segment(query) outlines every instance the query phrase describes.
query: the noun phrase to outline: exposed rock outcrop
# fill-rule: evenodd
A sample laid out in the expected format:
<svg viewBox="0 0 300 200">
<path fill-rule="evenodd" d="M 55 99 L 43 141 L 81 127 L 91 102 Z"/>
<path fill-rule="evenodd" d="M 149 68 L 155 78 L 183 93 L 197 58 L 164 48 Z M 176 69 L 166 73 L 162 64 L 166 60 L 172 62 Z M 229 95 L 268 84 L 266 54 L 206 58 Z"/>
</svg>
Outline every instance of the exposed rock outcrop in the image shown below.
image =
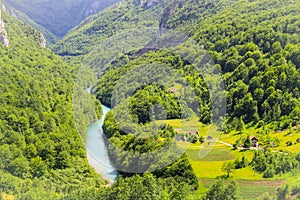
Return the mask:
<svg viewBox="0 0 300 200">
<path fill-rule="evenodd" d="M 151 7 L 156 5 L 160 3 L 161 2 L 163 1 L 161 0 L 148 0 L 147 3 L 147 7 Z"/>
<path fill-rule="evenodd" d="M 7 12 L 9 15 L 13 17 L 18 18 L 15 10 L 10 7 L 7 7 L 4 5 L 3 4 L 1 9 L 3 9 L 1 10 Z"/>
<path fill-rule="evenodd" d="M 142 6 L 151 7 L 156 5 L 163 1 L 164 0 L 139 0 L 139 5 Z"/>
<path fill-rule="evenodd" d="M 2 18 L 2 11 L 0 8 L 0 40 L 5 47 L 8 47 L 9 46 L 9 42 L 7 32 L 5 28 L 4 22 Z"/>
<path fill-rule="evenodd" d="M 46 48 L 46 40 L 43 34 L 41 32 L 40 35 L 40 44 L 42 48 Z"/>
</svg>

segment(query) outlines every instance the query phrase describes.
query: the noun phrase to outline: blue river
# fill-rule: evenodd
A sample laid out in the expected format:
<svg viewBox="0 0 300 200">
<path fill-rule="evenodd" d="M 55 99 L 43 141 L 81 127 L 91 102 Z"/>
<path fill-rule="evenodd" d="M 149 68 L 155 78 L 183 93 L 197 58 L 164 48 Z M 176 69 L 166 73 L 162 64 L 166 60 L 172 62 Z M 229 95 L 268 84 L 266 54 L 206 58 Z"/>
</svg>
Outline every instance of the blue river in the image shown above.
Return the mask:
<svg viewBox="0 0 300 200">
<path fill-rule="evenodd" d="M 105 143 L 106 138 L 103 132 L 102 126 L 103 126 L 105 116 L 110 110 L 111 109 L 107 107 L 103 105 L 102 104 L 103 111 L 103 115 L 101 119 L 88 127 L 87 136 L 86 149 L 88 157 L 89 164 L 99 173 L 103 176 L 103 178 L 109 181 L 109 183 L 113 183 L 116 179 L 118 175 L 118 173 L 111 163 L 109 158 L 108 153 L 107 147 Z"/>
</svg>

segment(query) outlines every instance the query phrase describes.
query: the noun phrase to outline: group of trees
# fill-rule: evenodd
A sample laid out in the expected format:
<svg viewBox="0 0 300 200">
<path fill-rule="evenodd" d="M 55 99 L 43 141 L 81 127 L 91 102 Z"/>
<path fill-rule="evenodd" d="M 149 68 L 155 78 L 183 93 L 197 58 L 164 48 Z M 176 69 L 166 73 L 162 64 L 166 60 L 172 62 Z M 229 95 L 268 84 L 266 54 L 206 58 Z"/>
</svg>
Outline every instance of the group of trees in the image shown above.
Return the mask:
<svg viewBox="0 0 300 200">
<path fill-rule="evenodd" d="M 299 4 L 291 1 L 286 4 L 279 1 L 266 2 L 246 1 L 242 4 L 238 3 L 226 4 L 226 9 L 212 5 L 204 12 L 208 15 L 198 15 L 199 25 L 197 29 L 188 30 L 198 42 L 203 44 L 221 71 L 226 84 L 227 96 L 227 115 L 225 131 L 236 130 L 242 132 L 247 125 L 260 127 L 272 123 L 272 129 L 284 129 L 299 123 L 299 99 L 300 95 L 299 90 L 300 86 L 299 61 L 300 50 L 299 45 L 300 40 L 298 23 L 300 18 L 299 12 L 294 7 Z M 134 60 L 126 53 L 127 58 L 123 64 L 114 66 L 113 62 L 110 70 L 102 76 L 94 90 L 98 99 L 110 106 L 113 92 L 121 78 L 129 72 L 136 73 L 132 69 L 146 62 L 153 63 L 158 61 L 177 70 L 193 87 L 197 98 L 187 102 L 187 106 L 193 108 L 193 104 L 199 103 L 199 110 L 192 110 L 200 113 L 200 121 L 209 123 L 211 118 L 209 92 L 200 74 L 186 61 L 182 57 L 170 52 L 158 50 L 159 51 L 150 52 Z M 292 155 L 265 153 L 257 151 L 253 159 L 249 164 L 246 157 L 233 163 L 228 163 L 222 167 L 229 177 L 233 168 L 241 168 L 251 165 L 255 171 L 262 173 L 265 178 L 272 178 L 275 174 L 286 173 L 298 168 L 299 162 Z M 157 94 L 149 94 L 157 87 L 150 85 L 137 89 L 127 89 L 135 92 L 130 100 L 131 110 L 136 115 L 141 114 L 135 122 L 150 122 L 150 107 L 157 102 L 168 108 L 165 102 L 152 100 L 152 96 L 160 100 L 166 95 L 160 91 L 167 89 L 156 90 Z M 119 130 L 115 130 L 111 139 L 124 147 L 124 141 L 136 141 Z M 170 27 L 184 29 L 184 25 L 176 24 L 180 20 L 180 16 L 176 16 L 168 22 Z M 246 148 L 251 147 L 251 142 L 248 136 L 241 144 Z M 124 57 L 120 57 L 118 64 L 124 61 Z M 147 146 L 149 141 L 139 141 Z M 173 112 L 177 112 L 177 107 L 173 106 Z M 228 10 L 233 14 L 228 17 Z M 168 115 L 169 119 L 177 116 L 172 116 Z M 184 5 L 183 10 L 188 9 Z M 266 8 L 270 11 L 265 13 Z M 116 135 L 118 139 L 113 139 Z M 123 138 L 120 142 L 119 138 Z"/>
<path fill-rule="evenodd" d="M 282 153 L 278 152 L 272 152 L 268 150 L 264 152 L 259 150 L 254 152 L 254 156 L 252 160 L 248 161 L 246 157 L 243 156 L 241 159 L 237 159 L 233 162 L 225 162 L 222 168 L 225 172 L 227 172 L 228 177 L 231 172 L 235 169 L 239 169 L 244 168 L 248 166 L 251 166 L 256 172 L 261 173 L 262 173 L 264 178 L 271 178 L 275 176 L 294 171 L 299 171 L 300 158 L 300 154 L 295 155 Z"/>
<path fill-rule="evenodd" d="M 102 76 L 93 90 L 99 100 L 104 104 L 110 106 L 114 106 L 131 97 L 129 106 L 133 114 L 138 116 L 140 122 L 144 123 L 150 120 L 149 112 L 156 107 L 157 111 L 153 110 L 155 114 L 164 114 L 162 111 L 166 111 L 164 116 L 156 116 L 156 118 L 170 119 L 187 118 L 191 116 L 193 112 L 197 113 L 202 121 L 206 123 L 210 122 L 210 96 L 203 79 L 195 67 L 188 63 L 184 63 L 183 59 L 179 55 L 161 50 L 163 51 L 151 52 L 134 60 L 130 61 L 125 65 L 108 71 Z M 177 85 L 175 94 L 167 90 Z M 141 70 L 149 68 L 147 72 Z"/>
<path fill-rule="evenodd" d="M 179 183 L 171 177 L 165 179 L 163 178 L 157 178 L 150 173 L 146 173 L 142 175 L 137 175 L 130 177 L 119 177 L 117 181 L 110 187 L 99 190 L 89 189 L 91 190 L 82 191 L 68 195 L 64 200 L 91 199 L 90 200 L 106 199 L 110 200 L 121 199 L 127 200 L 136 199 L 158 200 L 165 199 L 171 199 L 180 200 L 189 198 L 192 187 L 184 182 Z"/>
<path fill-rule="evenodd" d="M 168 89 L 161 86 L 151 85 L 152 86 L 147 86 L 135 92 L 130 101 L 129 108 L 133 116 L 138 118 L 138 123 L 146 123 L 151 121 L 151 118 L 156 119 L 177 119 L 181 117 L 180 108 L 179 102 L 174 94 L 168 94 Z"/>
<path fill-rule="evenodd" d="M 231 172 L 232 173 L 234 169 L 239 169 L 244 168 L 250 166 L 257 172 L 263 174 L 263 178 L 272 178 L 276 175 L 279 175 L 293 171 L 299 171 L 300 158 L 300 154 L 295 155 L 291 155 L 278 152 L 275 153 L 270 151 L 262 152 L 264 151 L 255 151 L 253 159 L 249 162 L 246 157 L 238 158 L 233 162 L 225 162 L 222 167 L 222 170 L 227 173 L 227 177 L 229 177 Z"/>
<path fill-rule="evenodd" d="M 290 172 L 293 170 L 299 171 L 299 163 L 300 159 L 299 158 L 299 154 L 295 156 L 296 155 L 292 155 L 281 153 L 273 153 L 269 151 L 264 152 L 260 151 L 256 151 L 253 158 L 251 162 L 251 165 L 256 172 L 263 173 L 263 178 L 271 178 L 276 175 Z"/>
<path fill-rule="evenodd" d="M 165 178 L 172 177 L 179 183 L 183 182 L 193 186 L 196 188 L 198 184 L 198 180 L 190 164 L 186 155 L 178 147 L 174 141 L 176 133 L 172 127 L 163 125 L 164 126 L 145 128 L 142 131 L 140 127 L 128 129 L 126 131 L 130 130 L 130 132 L 126 132 L 120 128 L 116 122 L 113 111 L 107 114 L 103 127 L 104 132 L 108 138 L 108 147 L 111 160 L 116 168 L 125 176 L 131 176 L 137 173 L 143 173 L 149 171 L 157 177 Z M 156 133 L 152 130 L 158 131 Z"/>
<path fill-rule="evenodd" d="M 147 53 L 137 58 L 132 56 L 141 49 L 136 48 L 127 52 L 119 52 L 118 57 L 109 63 L 108 71 L 103 75 L 93 90 L 99 100 L 110 107 L 113 95 L 121 118 L 114 119 L 114 111 L 108 114 L 103 127 L 106 135 L 111 159 L 124 177 L 120 177 L 113 186 L 105 189 L 100 187 L 104 182 L 88 165 L 84 149 L 84 138 L 77 134 L 72 115 L 72 85 L 76 70 L 48 50 L 40 48 L 36 41 L 37 36 L 34 30 L 6 15 L 5 22 L 11 44 L 9 48 L 0 47 L 1 60 L 0 105 L 0 183 L 2 192 L 12 194 L 21 199 L 49 198 L 78 199 L 78 197 L 96 199 L 135 199 L 142 195 L 147 199 L 184 199 L 184 196 L 197 187 L 198 180 L 187 158 L 174 143 L 175 131 L 169 126 L 157 126 L 151 123 L 151 109 L 159 108 L 154 105 L 159 105 L 166 108 L 166 118 L 189 117 L 192 111 L 199 113 L 200 122 L 209 123 L 212 116 L 209 90 L 200 73 L 187 61 L 179 55 L 163 49 Z M 299 106 L 300 88 L 299 67 L 300 63 L 299 2 L 290 0 L 284 1 L 249 1 L 245 0 L 235 3 L 231 1 L 213 2 L 191 0 L 182 3 L 170 18 L 168 26 L 186 31 L 207 50 L 220 70 L 226 86 L 228 115 L 225 131 L 235 130 L 242 131 L 247 124 L 261 126 L 274 122 L 274 129 L 283 129 L 299 123 L 300 110 Z M 128 1 L 111 8 L 93 18 L 92 22 L 86 21 L 53 48 L 58 54 L 71 56 L 86 54 L 86 59 L 93 69 L 99 67 L 99 54 L 94 53 L 99 40 L 113 36 L 120 30 L 141 27 L 158 26 L 163 14 L 164 4 L 148 8 L 137 6 L 135 1 Z M 299 156 L 256 151 L 250 166 L 267 178 L 282 173 L 286 173 L 299 168 Z M 148 71 L 157 75 L 151 78 L 133 69 L 150 63 L 164 65 L 174 70 L 193 87 L 193 91 L 184 90 L 179 86 L 182 80 L 174 83 L 169 79 L 166 84 L 153 85 L 165 74 L 158 70 Z M 206 194 L 205 199 L 237 199 L 234 182 L 226 186 L 218 181 Z M 74 120 L 81 133 L 85 134 L 85 127 L 94 117 L 79 114 L 87 113 L 90 108 L 86 105 L 78 103 L 73 107 L 79 116 Z M 127 78 L 131 84 L 122 85 L 129 91 L 133 91 L 133 98 L 118 95 L 118 83 L 128 72 L 132 74 Z M 232 168 L 242 168 L 248 165 L 247 160 L 243 159 L 224 165 L 224 170 L 230 175 Z M 177 89 L 184 97 L 184 101 L 168 91 L 166 85 Z M 189 49 L 191 58 L 198 53 L 196 49 Z M 159 162 L 170 159 L 174 161 L 168 164 Z M 135 89 L 137 83 L 148 83 Z M 129 106 L 129 114 L 125 112 L 127 102 Z M 81 96 L 85 92 L 79 91 L 75 95 Z M 285 188 L 277 193 L 285 195 Z M 105 56 L 109 57 L 113 52 L 106 52 Z M 102 111 L 98 109 L 95 119 Z M 190 21 L 185 26 L 182 21 Z M 165 116 L 154 116 L 161 119 Z M 139 77 L 137 81 L 130 80 Z M 129 173 L 135 171 L 140 174 Z"/>
<path fill-rule="evenodd" d="M 227 108 L 228 116 L 226 122 L 225 131 L 236 130 L 241 131 L 245 128 L 245 124 L 263 126 L 269 123 L 273 123 L 272 129 L 284 129 L 299 123 L 299 89 L 300 85 L 299 62 L 300 50 L 299 46 L 300 36 L 296 33 L 298 29 L 299 16 L 295 10 L 295 3 L 291 3 L 284 7 L 282 2 L 264 3 L 248 2 L 242 5 L 237 4 L 228 5 L 228 9 L 239 17 L 227 17 L 226 11 L 217 13 L 213 12 L 213 8 L 209 11 L 212 18 L 200 16 L 200 28 L 194 31 L 195 39 L 202 43 L 222 72 L 226 84 L 227 96 Z M 201 76 L 196 70 L 184 60 L 180 56 L 162 51 L 157 51 L 146 54 L 134 61 L 130 61 L 130 55 L 125 53 L 126 61 L 122 64 L 111 68 L 118 68 L 107 72 L 100 80 L 98 85 L 94 90 L 100 100 L 109 105 L 113 89 L 120 78 L 131 69 L 148 61 L 150 63 L 157 61 L 170 64 L 181 73 L 193 88 L 198 98 L 188 102 L 187 106 L 190 107 L 199 102 L 200 120 L 208 124 L 211 118 L 209 93 Z M 269 12 L 274 13 L 280 13 L 271 18 L 264 14 L 265 5 L 273 6 Z M 240 13 L 240 9 L 248 11 Z M 191 51 L 191 56 L 197 52 Z M 214 18 L 214 23 L 210 22 Z M 246 18 L 248 22 L 244 23 Z"/>
<path fill-rule="evenodd" d="M 220 180 L 217 180 L 210 188 L 209 190 L 203 198 L 203 200 L 235 200 L 239 199 L 238 190 L 235 182 L 230 182 L 229 184 L 225 184 L 224 181 Z"/>
<path fill-rule="evenodd" d="M 265 193 L 259 196 L 258 199 L 261 200 L 282 200 L 295 199 L 299 199 L 300 197 L 300 191 L 299 186 L 296 186 L 292 187 L 288 185 L 283 185 L 277 189 L 276 194 Z"/>
<path fill-rule="evenodd" d="M 0 105 L 0 187 L 2 192 L 6 194 L 12 194 L 17 198 L 23 199 L 50 198 L 59 198 L 69 191 L 75 190 L 81 187 L 98 187 L 105 182 L 87 163 L 84 140 L 78 132 L 85 133 L 87 125 L 98 117 L 94 115 L 86 116 L 78 113 L 81 119 L 78 123 L 78 131 L 74 123 L 72 105 L 73 79 L 76 72 L 76 66 L 69 65 L 64 60 L 48 50 L 41 47 L 39 39 L 40 33 L 10 16 L 5 12 L 1 12 L 4 20 L 10 42 L 10 46 L 6 48 L 0 43 Z M 77 106 L 78 110 L 89 111 L 88 107 Z M 101 116 L 101 110 L 96 114 Z M 90 101 L 95 102 L 95 97 Z"/>
<path fill-rule="evenodd" d="M 228 162 L 224 162 L 222 166 L 222 172 L 223 170 L 226 174 L 226 178 L 229 178 L 231 173 L 234 171 L 232 170 L 244 168 L 250 165 L 250 164 L 246 157 L 244 156 L 240 157 L 242 158 L 237 158 L 234 162 L 230 161 Z"/>
<path fill-rule="evenodd" d="M 227 108 L 230 117 L 228 120 L 227 130 L 240 129 L 239 123 L 234 122 L 242 119 L 245 124 L 257 124 L 260 120 L 264 123 L 267 123 L 281 120 L 285 122 L 277 123 L 276 129 L 282 129 L 287 128 L 290 124 L 294 125 L 299 123 L 299 69 L 300 65 L 299 60 L 300 51 L 299 44 L 300 39 L 298 26 L 300 18 L 299 13 L 295 9 L 296 4 L 292 2 L 283 5 L 283 2 L 275 1 L 249 2 L 233 4 L 208 18 L 204 15 L 200 20 L 200 26 L 195 35 L 200 42 L 204 42 L 205 47 L 213 57 L 214 61 L 221 67 L 227 87 L 228 94 L 227 99 L 228 103 Z"/>
</svg>

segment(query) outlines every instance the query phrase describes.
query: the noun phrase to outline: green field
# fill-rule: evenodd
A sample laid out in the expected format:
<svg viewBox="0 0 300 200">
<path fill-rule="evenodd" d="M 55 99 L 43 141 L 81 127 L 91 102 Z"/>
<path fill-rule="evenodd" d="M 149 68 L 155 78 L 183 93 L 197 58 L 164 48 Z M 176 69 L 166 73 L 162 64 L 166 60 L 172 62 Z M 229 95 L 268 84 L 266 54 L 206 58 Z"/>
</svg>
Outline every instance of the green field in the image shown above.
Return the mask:
<svg viewBox="0 0 300 200">
<path fill-rule="evenodd" d="M 199 189 L 196 191 L 195 196 L 199 196 L 205 193 L 215 180 L 217 178 L 224 178 L 226 174 L 222 169 L 224 162 L 232 161 L 245 155 L 248 161 L 251 161 L 254 154 L 253 150 L 242 151 L 236 150 L 232 150 L 232 148 L 221 143 L 216 143 L 209 153 L 204 157 L 200 157 L 200 152 L 204 145 L 200 143 L 193 144 L 186 142 L 177 142 L 181 148 L 185 149 L 191 164 L 199 180 Z M 297 173 L 290 173 L 269 179 L 262 178 L 262 174 L 256 173 L 250 166 L 245 168 L 233 170 L 230 176 L 225 182 L 232 181 L 232 180 L 236 181 L 241 199 L 250 200 L 258 198 L 266 193 L 274 194 L 279 187 L 287 182 L 291 186 L 300 184 L 300 175 Z M 219 140 L 226 143 L 233 144 L 237 139 L 251 135 L 253 135 L 259 138 L 261 144 L 266 144 L 266 140 L 275 140 L 276 137 L 280 142 L 280 146 L 273 148 L 273 151 L 277 151 L 281 150 L 292 153 L 300 152 L 300 143 L 296 143 L 296 141 L 300 136 L 299 127 L 291 130 L 287 130 L 279 132 L 271 132 L 269 138 L 261 134 L 261 129 L 250 128 L 240 132 L 233 131 L 227 134 L 220 134 Z M 168 120 L 158 122 L 160 123 L 165 123 L 171 125 L 180 132 L 187 133 L 188 131 L 197 129 L 199 134 L 203 136 L 207 135 L 209 127 L 199 123 L 197 117 L 194 116 L 188 120 Z M 285 145 L 287 141 L 292 141 L 294 145 L 290 146 Z"/>
<path fill-rule="evenodd" d="M 250 151 L 243 152 L 233 151 L 229 150 L 227 146 L 218 146 L 211 151 L 205 158 L 198 158 L 198 151 L 192 148 L 187 150 L 187 153 L 193 168 L 196 174 L 199 179 L 199 189 L 196 195 L 200 195 L 205 193 L 215 180 L 217 178 L 224 178 L 226 173 L 222 171 L 222 167 L 223 163 L 229 160 L 234 161 L 235 158 L 240 157 L 244 155 L 248 158 L 251 159 L 253 153 Z M 291 185 L 299 185 L 300 181 L 300 175 L 290 173 L 285 175 L 281 177 L 277 176 L 271 179 L 266 179 L 262 178 L 262 174 L 257 173 L 249 167 L 247 167 L 242 169 L 234 170 L 227 182 L 232 180 L 236 181 L 241 199 L 250 200 L 255 199 L 262 195 L 266 193 L 274 194 L 279 187 L 287 182 Z"/>
<path fill-rule="evenodd" d="M 190 159 L 194 161 L 218 161 L 233 160 L 235 157 L 231 152 L 226 149 L 223 149 L 219 148 L 221 149 L 216 149 L 212 151 L 206 156 L 202 158 L 199 158 L 199 150 L 193 149 L 189 149 L 187 150 L 187 154 L 188 154 Z"/>
<path fill-rule="evenodd" d="M 236 182 L 239 188 L 239 196 L 244 200 L 252 200 L 257 198 L 263 194 L 266 193 L 274 194 L 276 191 L 278 187 L 279 187 L 287 181 L 281 180 L 249 180 L 237 179 Z M 203 178 L 199 180 L 201 184 L 204 188 L 208 188 L 213 184 L 214 180 L 215 179 L 207 179 Z"/>
</svg>

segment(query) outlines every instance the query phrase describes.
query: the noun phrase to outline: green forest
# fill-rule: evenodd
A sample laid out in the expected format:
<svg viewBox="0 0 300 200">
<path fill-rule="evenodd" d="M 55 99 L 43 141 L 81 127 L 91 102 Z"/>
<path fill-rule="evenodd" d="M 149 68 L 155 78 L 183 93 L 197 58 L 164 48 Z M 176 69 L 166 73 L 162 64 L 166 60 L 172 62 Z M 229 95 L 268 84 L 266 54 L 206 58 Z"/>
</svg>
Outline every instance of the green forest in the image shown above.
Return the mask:
<svg viewBox="0 0 300 200">
<path fill-rule="evenodd" d="M 0 42 L 0 103 L 0 199 L 57 199 L 64 200 L 87 199 L 129 200 L 138 199 L 166 199 L 225 200 L 252 199 L 277 200 L 300 199 L 300 44 L 300 2 L 292 0 L 188 0 L 184 1 L 150 0 L 124 0 L 82 21 L 83 12 L 70 23 L 61 19 L 65 23 L 53 25 L 51 19 L 48 27 L 22 22 L 5 11 L 1 12 L 9 42 L 8 47 Z M 120 175 L 113 183 L 107 181 L 90 165 L 86 148 L 88 126 L 101 119 L 103 112 L 101 104 L 113 108 L 106 115 L 102 126 L 109 158 Z M 41 44 L 41 32 L 44 28 L 50 30 L 49 35 L 61 37 L 68 31 L 67 35 L 50 48 L 44 48 Z M 43 15 L 44 9 L 34 15 L 26 14 L 34 20 L 44 20 L 50 12 Z M 191 60 L 204 65 L 201 72 Z M 94 83 L 90 95 L 85 91 Z M 176 34 L 179 45 L 172 43 Z M 169 38 L 167 29 L 175 32 Z M 215 76 L 207 76 L 212 70 Z M 24 11 L 31 7 L 23 7 Z"/>
<path fill-rule="evenodd" d="M 76 68 L 66 62 L 48 49 L 41 49 L 39 42 L 40 33 L 3 12 L 2 15 L 10 42 L 10 46 L 6 49 L 1 43 L 0 50 L 1 58 L 0 62 L 1 70 L 1 106 L 0 133 L 1 143 L 0 158 L 1 162 L 0 169 L 0 177 L 1 193 L 12 194 L 19 199 L 35 199 L 60 198 L 67 192 L 79 190 L 84 184 L 86 188 L 99 188 L 105 181 L 95 173 L 88 164 L 84 144 L 85 138 L 80 136 L 75 128 L 72 113 L 72 97 L 73 81 Z M 82 114 L 81 118 L 82 128 L 81 132 L 85 133 L 86 127 L 92 119 L 92 115 L 89 119 Z M 81 112 L 89 108 L 81 107 Z"/>
</svg>

